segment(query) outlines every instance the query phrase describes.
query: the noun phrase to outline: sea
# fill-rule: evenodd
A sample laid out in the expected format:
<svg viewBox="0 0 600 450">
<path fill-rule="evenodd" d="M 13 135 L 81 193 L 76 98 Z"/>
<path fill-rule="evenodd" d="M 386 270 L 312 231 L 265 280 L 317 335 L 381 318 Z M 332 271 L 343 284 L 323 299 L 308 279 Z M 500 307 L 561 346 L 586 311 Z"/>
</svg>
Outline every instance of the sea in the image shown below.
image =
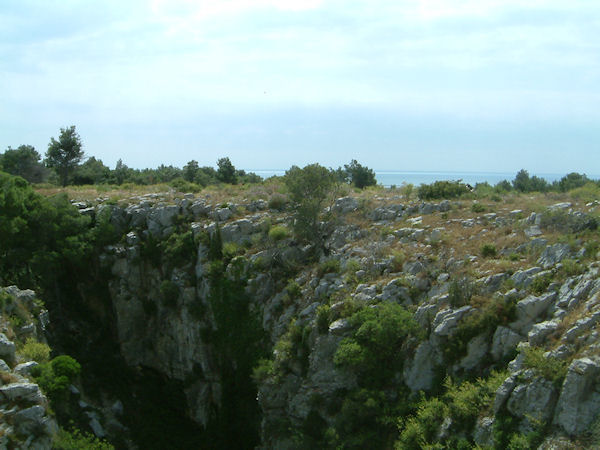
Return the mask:
<svg viewBox="0 0 600 450">
<path fill-rule="evenodd" d="M 517 172 L 449 172 L 439 171 L 435 172 L 425 171 L 381 171 L 375 170 L 376 179 L 378 184 L 386 187 L 390 187 L 394 186 L 399 187 L 405 184 L 412 184 L 416 186 L 423 184 L 428 184 L 438 181 L 455 181 L 460 180 L 465 183 L 473 185 L 486 182 L 493 186 L 503 180 L 513 181 Z M 264 169 L 251 171 L 266 179 L 272 176 L 280 176 L 285 174 L 285 170 L 271 169 L 273 170 Z M 567 174 L 549 173 L 530 173 L 531 176 L 535 175 L 545 179 L 550 183 L 558 180 Z M 596 176 L 587 174 L 589 178 L 596 180 L 600 178 L 600 176 Z"/>
</svg>

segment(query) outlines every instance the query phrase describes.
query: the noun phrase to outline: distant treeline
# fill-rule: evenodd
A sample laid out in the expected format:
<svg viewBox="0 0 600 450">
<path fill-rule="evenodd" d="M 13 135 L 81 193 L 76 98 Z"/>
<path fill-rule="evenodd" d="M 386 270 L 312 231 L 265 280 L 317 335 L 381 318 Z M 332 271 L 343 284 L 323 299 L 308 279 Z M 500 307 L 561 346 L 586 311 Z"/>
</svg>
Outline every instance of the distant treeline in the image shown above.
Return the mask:
<svg viewBox="0 0 600 450">
<path fill-rule="evenodd" d="M 51 138 L 44 158 L 30 145 L 22 145 L 15 149 L 8 147 L 0 156 L 0 170 L 22 177 L 31 183 L 48 183 L 58 185 L 98 185 L 102 184 L 117 185 L 129 184 L 140 185 L 167 184 L 180 191 L 196 192 L 209 185 L 222 183 L 233 184 L 259 183 L 263 181 L 261 177 L 254 173 L 236 169 L 228 157 L 219 158 L 215 167 L 207 166 L 200 166 L 196 160 L 191 160 L 182 168 L 162 164 L 157 168 L 136 169 L 128 167 L 120 158 L 113 170 L 93 155 L 85 159 L 81 139 L 74 126 L 65 128 L 61 128 L 59 138 Z M 600 184 L 599 180 L 591 180 L 585 174 L 569 173 L 559 180 L 551 183 L 538 176 L 532 176 L 524 169 L 517 173 L 513 181 L 504 180 L 492 186 L 487 183 L 479 183 L 473 187 L 460 181 L 438 181 L 434 183 L 421 185 L 416 191 L 419 198 L 425 199 L 457 197 L 474 189 L 478 191 L 492 191 L 498 193 L 513 191 L 524 192 L 564 192 L 581 187 L 588 183 Z M 355 159 L 348 164 L 336 169 L 328 169 L 335 180 L 362 188 L 377 184 L 373 169 L 360 165 Z M 408 184 L 408 189 L 412 191 L 412 186 Z"/>
</svg>

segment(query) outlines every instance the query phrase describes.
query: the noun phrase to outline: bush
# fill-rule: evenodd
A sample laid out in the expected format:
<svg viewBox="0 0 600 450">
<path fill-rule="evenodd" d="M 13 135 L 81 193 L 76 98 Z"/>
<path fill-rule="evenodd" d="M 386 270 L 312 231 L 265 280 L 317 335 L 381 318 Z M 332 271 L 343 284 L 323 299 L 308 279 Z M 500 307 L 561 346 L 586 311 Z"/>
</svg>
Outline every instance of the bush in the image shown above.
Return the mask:
<svg viewBox="0 0 600 450">
<path fill-rule="evenodd" d="M 325 274 L 330 273 L 336 273 L 340 272 L 340 267 L 341 265 L 339 260 L 331 258 L 333 259 L 328 259 L 318 265 L 318 276 L 321 277 Z"/>
<path fill-rule="evenodd" d="M 346 367 L 358 374 L 362 384 L 366 386 L 376 386 L 388 380 L 391 375 L 401 369 L 405 356 L 401 349 L 405 339 L 409 336 L 420 337 L 422 331 L 410 313 L 401 306 L 394 303 L 385 303 L 373 308 L 367 307 L 356 312 L 348 319 L 354 331 L 351 337 L 342 340 L 334 356 L 334 361 L 337 365 Z"/>
<path fill-rule="evenodd" d="M 489 244 L 483 244 L 481 247 L 480 251 L 482 256 L 487 258 L 491 257 L 492 258 L 496 256 L 497 254 L 497 250 L 495 246 L 496 245 L 491 244 L 487 243 Z"/>
<path fill-rule="evenodd" d="M 552 281 L 554 277 L 549 273 L 545 273 L 547 274 L 540 275 L 534 278 L 530 286 L 530 290 L 535 294 L 539 295 L 545 292 Z"/>
<path fill-rule="evenodd" d="M 39 363 L 44 363 L 48 362 L 50 355 L 51 348 L 46 344 L 38 342 L 34 339 L 30 337 L 26 341 L 26 342 L 20 352 L 27 360 L 31 360 L 35 361 Z"/>
<path fill-rule="evenodd" d="M 567 373 L 568 367 L 567 361 L 563 361 L 553 357 L 545 356 L 545 353 L 544 349 L 537 347 L 525 347 L 523 351 L 524 353 L 524 360 L 523 362 L 525 367 L 533 369 L 537 374 L 554 383 L 557 388 L 560 388 Z"/>
<path fill-rule="evenodd" d="M 471 210 L 476 213 L 481 213 L 485 211 L 486 210 L 485 206 L 479 203 L 473 203 L 471 207 Z"/>
<path fill-rule="evenodd" d="M 179 287 L 173 282 L 169 280 L 163 280 L 161 284 L 159 289 L 164 302 L 166 306 L 173 308 L 176 306 L 179 295 Z"/>
<path fill-rule="evenodd" d="M 421 184 L 417 191 L 417 194 L 420 199 L 428 200 L 435 199 L 441 199 L 456 198 L 471 191 L 466 185 L 460 181 L 437 181 L 431 184 Z"/>
<path fill-rule="evenodd" d="M 66 389 L 80 373 L 81 367 L 79 363 L 73 358 L 67 355 L 61 355 L 46 363 L 41 364 L 33 368 L 31 372 L 36 381 L 45 393 L 52 397 L 66 390 Z"/>
<path fill-rule="evenodd" d="M 269 231 L 268 235 L 271 240 L 275 242 L 283 240 L 289 237 L 289 232 L 288 228 L 282 225 L 276 225 L 278 226 L 273 226 Z"/>
<path fill-rule="evenodd" d="M 474 293 L 475 289 L 473 282 L 469 279 L 465 277 L 457 280 L 454 280 L 450 283 L 448 291 L 448 300 L 450 305 L 455 308 L 467 305 L 470 301 Z"/>
<path fill-rule="evenodd" d="M 278 193 L 273 193 L 269 199 L 268 203 L 268 207 L 272 210 L 282 211 L 287 205 L 289 201 L 289 199 L 285 195 Z"/>
<path fill-rule="evenodd" d="M 52 448 L 58 450 L 112 450 L 115 448 L 110 444 L 88 433 L 83 433 L 77 429 L 70 431 L 60 428 L 53 441 Z"/>
</svg>

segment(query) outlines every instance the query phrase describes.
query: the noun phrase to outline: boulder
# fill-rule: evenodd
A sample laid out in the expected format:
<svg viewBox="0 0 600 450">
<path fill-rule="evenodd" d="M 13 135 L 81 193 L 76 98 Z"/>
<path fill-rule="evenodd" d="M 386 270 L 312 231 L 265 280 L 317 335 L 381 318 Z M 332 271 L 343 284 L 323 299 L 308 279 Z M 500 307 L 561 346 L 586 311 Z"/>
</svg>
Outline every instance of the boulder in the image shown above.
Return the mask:
<svg viewBox="0 0 600 450">
<path fill-rule="evenodd" d="M 545 270 L 552 267 L 564 259 L 568 258 L 571 254 L 570 246 L 567 244 L 562 244 L 558 243 L 556 244 L 547 246 L 538 260 L 537 263 L 541 265 Z"/>
<path fill-rule="evenodd" d="M 433 325 L 435 334 L 441 336 L 451 336 L 456 328 L 459 321 L 474 309 L 468 305 L 454 310 L 450 309 L 439 311 L 435 317 Z"/>
<path fill-rule="evenodd" d="M 332 212 L 341 214 L 345 214 L 354 211 L 358 208 L 359 204 L 357 199 L 353 197 L 344 197 L 336 199 L 336 200 L 332 209 Z"/>
<path fill-rule="evenodd" d="M 503 326 L 498 326 L 493 336 L 492 343 L 491 354 L 495 361 L 502 360 L 510 355 L 515 351 L 517 344 L 524 339 L 522 336 L 508 328 Z"/>
<path fill-rule="evenodd" d="M 550 320 L 535 324 L 531 329 L 528 334 L 528 341 L 531 346 L 539 346 L 545 343 L 547 339 L 547 337 L 557 330 L 561 322 L 557 320 Z"/>
<path fill-rule="evenodd" d="M 557 394 L 556 389 L 552 382 L 541 377 L 535 377 L 514 387 L 507 402 L 507 408 L 510 413 L 519 418 L 524 419 L 522 423 L 522 432 L 534 431 L 536 423 L 544 423 L 552 418 L 552 415 L 557 398 Z"/>
<path fill-rule="evenodd" d="M 0 393 L 10 402 L 24 402 L 32 404 L 41 404 L 45 403 L 45 398 L 41 392 L 39 387 L 37 384 L 26 382 L 19 382 L 6 385 L 0 387 Z"/>
<path fill-rule="evenodd" d="M 600 395 L 598 383 L 600 374 L 600 364 L 588 358 L 582 358 L 573 361 L 569 367 L 557 404 L 553 422 L 560 426 L 570 435 L 578 435 L 588 430 L 590 425 L 596 417 L 600 411 Z"/>
<path fill-rule="evenodd" d="M 14 342 L 8 339 L 4 333 L 0 333 L 0 358 L 8 362 L 9 364 L 13 362 L 15 357 L 15 352 L 16 348 Z"/>
<path fill-rule="evenodd" d="M 556 298 L 556 293 L 548 293 L 538 297 L 530 295 L 516 304 L 516 315 L 517 319 L 509 325 L 511 329 L 521 334 L 525 334 L 528 333 L 534 323 L 538 322 L 543 316 Z"/>
<path fill-rule="evenodd" d="M 410 360 L 405 362 L 403 373 L 403 378 L 406 385 L 414 392 L 422 390 L 426 391 L 432 389 L 435 376 L 435 370 L 437 366 L 441 364 L 441 359 L 434 347 L 428 340 L 420 343 L 415 352 L 414 357 Z"/>
</svg>

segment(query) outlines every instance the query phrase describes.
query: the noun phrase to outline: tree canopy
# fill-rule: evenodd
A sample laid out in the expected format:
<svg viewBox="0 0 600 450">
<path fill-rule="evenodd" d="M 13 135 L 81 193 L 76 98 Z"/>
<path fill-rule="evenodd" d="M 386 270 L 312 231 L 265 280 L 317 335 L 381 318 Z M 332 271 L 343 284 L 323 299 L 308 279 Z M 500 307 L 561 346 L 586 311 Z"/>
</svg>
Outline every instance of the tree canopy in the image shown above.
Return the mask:
<svg viewBox="0 0 600 450">
<path fill-rule="evenodd" d="M 32 183 L 36 183 L 44 181 L 48 175 L 48 171 L 40 162 L 41 156 L 32 145 L 22 145 L 15 149 L 9 148 L 2 154 L 0 154 L 0 169 L 13 175 L 20 176 Z"/>
<path fill-rule="evenodd" d="M 74 126 L 60 129 L 59 139 L 57 140 L 52 137 L 48 146 L 45 162 L 47 166 L 55 169 L 61 180 L 62 185 L 66 186 L 70 175 L 80 162 L 84 156 L 81 139 Z"/>
</svg>

